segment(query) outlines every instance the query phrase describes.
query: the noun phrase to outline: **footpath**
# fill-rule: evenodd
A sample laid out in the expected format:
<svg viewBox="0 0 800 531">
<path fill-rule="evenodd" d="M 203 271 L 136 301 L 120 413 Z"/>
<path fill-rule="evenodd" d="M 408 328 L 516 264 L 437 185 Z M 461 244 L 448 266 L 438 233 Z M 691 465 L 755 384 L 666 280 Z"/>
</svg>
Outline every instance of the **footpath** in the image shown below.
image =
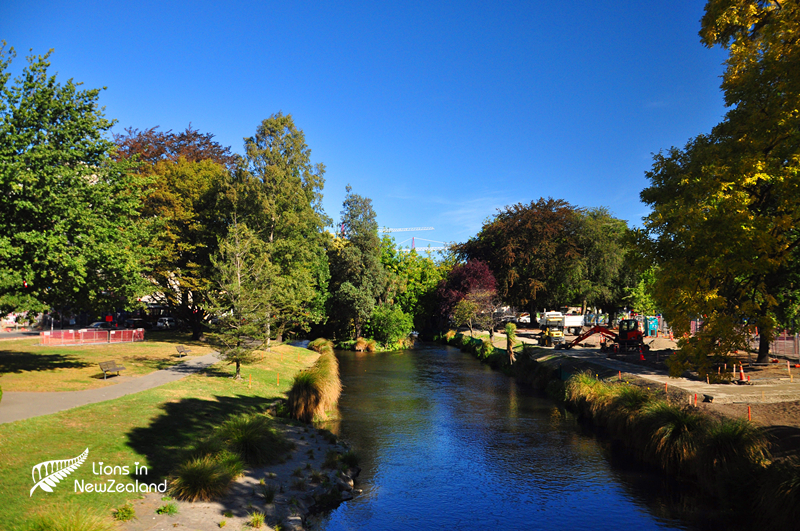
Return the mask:
<svg viewBox="0 0 800 531">
<path fill-rule="evenodd" d="M 195 358 L 167 368 L 111 386 L 80 391 L 62 392 L 4 392 L 0 406 L 0 424 L 46 415 L 80 406 L 114 399 L 163 385 L 200 371 L 220 360 L 214 353 Z"/>
</svg>

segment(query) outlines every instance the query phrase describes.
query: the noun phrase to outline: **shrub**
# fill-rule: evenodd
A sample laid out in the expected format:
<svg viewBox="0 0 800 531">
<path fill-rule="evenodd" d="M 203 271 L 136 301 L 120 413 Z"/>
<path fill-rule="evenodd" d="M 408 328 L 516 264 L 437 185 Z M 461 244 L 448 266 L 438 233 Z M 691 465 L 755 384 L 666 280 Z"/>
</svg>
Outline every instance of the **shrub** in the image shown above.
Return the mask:
<svg viewBox="0 0 800 531">
<path fill-rule="evenodd" d="M 114 519 L 118 521 L 128 521 L 135 518 L 135 510 L 132 504 L 128 503 L 121 506 L 114 510 Z"/>
<path fill-rule="evenodd" d="M 334 408 L 341 393 L 341 382 L 339 376 L 339 370 L 338 361 L 332 353 L 323 352 L 310 370 L 300 372 L 295 378 L 293 385 L 288 394 L 288 405 L 292 417 L 307 423 L 313 421 L 315 416 L 323 417 L 326 411 Z"/>
<path fill-rule="evenodd" d="M 697 454 L 697 474 L 706 486 L 725 493 L 729 484 L 736 491 L 749 491 L 741 488 L 745 481 L 754 476 L 754 470 L 765 467 L 770 461 L 769 444 L 763 431 L 745 419 L 722 419 L 709 425 Z M 730 496 L 736 493 L 730 492 Z"/>
<path fill-rule="evenodd" d="M 114 527 L 112 522 L 98 514 L 93 510 L 78 506 L 57 504 L 50 506 L 42 512 L 35 515 L 29 522 L 29 531 L 111 531 Z"/>
<path fill-rule="evenodd" d="M 278 456 L 287 450 L 289 446 L 285 438 L 273 427 L 269 418 L 261 415 L 242 415 L 228 420 L 219 427 L 215 435 L 223 440 L 230 451 L 240 456 L 245 463 L 254 466 L 273 463 L 277 460 Z"/>
<path fill-rule="evenodd" d="M 394 344 L 410 334 L 413 328 L 413 317 L 409 314 L 404 313 L 400 307 L 396 305 L 382 304 L 374 308 L 367 330 L 368 334 L 384 344 Z"/>
<path fill-rule="evenodd" d="M 664 469 L 668 471 L 681 472 L 686 470 L 687 466 L 695 457 L 702 438 L 703 431 L 708 421 L 706 417 L 695 410 L 670 405 L 662 401 L 654 401 L 645 405 L 642 409 L 642 419 L 643 425 L 649 434 L 649 439 L 646 449 L 650 457 Z"/>
<path fill-rule="evenodd" d="M 230 465 L 210 456 L 197 458 L 180 465 L 174 473 L 175 477 L 171 484 L 171 494 L 177 498 L 192 502 L 200 500 L 207 501 L 220 497 L 225 494 L 229 485 L 235 476 L 231 472 Z"/>
<path fill-rule="evenodd" d="M 333 344 L 330 340 L 323 338 L 318 338 L 308 343 L 307 349 L 316 351 L 320 353 L 320 349 L 324 346 L 328 346 L 333 348 Z"/>
</svg>

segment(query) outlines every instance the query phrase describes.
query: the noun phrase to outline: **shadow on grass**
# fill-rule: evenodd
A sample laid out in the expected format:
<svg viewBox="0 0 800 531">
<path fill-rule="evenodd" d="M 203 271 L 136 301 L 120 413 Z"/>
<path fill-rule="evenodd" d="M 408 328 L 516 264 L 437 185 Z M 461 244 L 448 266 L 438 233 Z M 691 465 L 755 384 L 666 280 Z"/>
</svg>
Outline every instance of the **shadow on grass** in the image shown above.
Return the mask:
<svg viewBox="0 0 800 531">
<path fill-rule="evenodd" d="M 160 406 L 163 411 L 148 427 L 136 428 L 129 432 L 127 445 L 136 451 L 147 456 L 150 467 L 148 482 L 157 479 L 162 480 L 184 460 L 186 452 L 197 442 L 210 434 L 214 428 L 232 416 L 247 413 L 264 412 L 272 398 L 239 395 L 235 397 L 219 396 L 206 399 L 191 398 L 166 403 Z"/>
<path fill-rule="evenodd" d="M 0 374 L 29 372 L 32 371 L 44 371 L 58 369 L 84 368 L 93 365 L 79 360 L 75 357 L 61 354 L 40 354 L 28 352 L 8 351 L 0 350 Z"/>
</svg>

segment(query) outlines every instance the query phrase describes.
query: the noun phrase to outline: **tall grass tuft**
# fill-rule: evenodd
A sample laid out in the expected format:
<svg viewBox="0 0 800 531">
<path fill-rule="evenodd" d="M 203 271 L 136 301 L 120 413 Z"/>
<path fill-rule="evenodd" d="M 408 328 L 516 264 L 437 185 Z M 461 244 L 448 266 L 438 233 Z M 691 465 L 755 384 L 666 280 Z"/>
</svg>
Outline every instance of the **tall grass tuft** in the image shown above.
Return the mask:
<svg viewBox="0 0 800 531">
<path fill-rule="evenodd" d="M 374 353 L 377 349 L 377 341 L 374 339 L 370 339 L 366 340 L 366 350 L 369 352 Z"/>
<path fill-rule="evenodd" d="M 323 338 L 317 338 L 309 343 L 307 348 L 314 351 L 319 352 L 322 347 L 327 346 L 333 349 L 333 344 L 330 340 Z"/>
<path fill-rule="evenodd" d="M 220 497 L 225 494 L 229 485 L 234 478 L 230 464 L 211 456 L 207 456 L 191 460 L 179 466 L 174 473 L 174 478 L 171 484 L 171 493 L 174 497 L 192 502 L 200 500 L 207 501 Z"/>
<path fill-rule="evenodd" d="M 268 417 L 260 415 L 242 415 L 231 419 L 222 424 L 218 429 L 216 435 L 224 441 L 228 449 L 242 458 L 245 463 L 252 466 L 256 466 L 273 463 L 277 460 L 278 456 L 288 449 L 288 442 L 273 426 L 271 421 Z"/>
<path fill-rule="evenodd" d="M 33 516 L 28 525 L 29 531 L 110 531 L 116 527 L 108 519 L 101 516 L 92 510 L 74 505 L 57 504 L 48 506 L 45 510 Z"/>
<path fill-rule="evenodd" d="M 726 498 L 730 498 L 743 490 L 749 494 L 749 489 L 741 488 L 748 482 L 754 480 L 757 471 L 766 467 L 770 461 L 769 443 L 763 431 L 745 419 L 725 419 L 708 425 L 702 445 L 698 451 L 696 465 L 698 478 L 709 490 L 726 493 Z"/>
<path fill-rule="evenodd" d="M 646 446 L 647 456 L 659 465 L 665 470 L 675 472 L 686 472 L 695 457 L 703 438 L 703 433 L 709 422 L 708 418 L 694 410 L 670 405 L 663 401 L 654 401 L 645 405 L 642 409 L 642 425 L 649 436 Z"/>
<path fill-rule="evenodd" d="M 338 361 L 332 352 L 324 351 L 310 369 L 300 372 L 295 378 L 293 385 L 288 394 L 288 404 L 291 417 L 307 423 L 312 422 L 315 417 L 325 417 L 325 411 L 334 409 L 341 393 L 341 382 L 339 376 L 339 368 Z"/>
<path fill-rule="evenodd" d="M 633 385 L 624 385 L 618 384 L 614 386 L 616 391 L 609 405 L 609 411 L 607 417 L 608 429 L 611 434 L 621 438 L 625 438 L 631 433 L 637 431 L 637 424 L 641 417 L 641 413 L 644 407 L 653 400 L 653 395 L 647 390 L 639 386 Z"/>
<path fill-rule="evenodd" d="M 795 529 L 800 519 L 800 459 L 794 457 L 786 461 L 772 464 L 767 470 L 761 483 L 761 488 L 757 498 L 757 506 L 761 514 L 768 515 L 769 525 L 764 528 L 781 529 Z"/>
<path fill-rule="evenodd" d="M 354 346 L 354 350 L 357 352 L 363 352 L 367 347 L 367 340 L 363 338 L 359 337 L 360 338 L 357 338 Z"/>
</svg>

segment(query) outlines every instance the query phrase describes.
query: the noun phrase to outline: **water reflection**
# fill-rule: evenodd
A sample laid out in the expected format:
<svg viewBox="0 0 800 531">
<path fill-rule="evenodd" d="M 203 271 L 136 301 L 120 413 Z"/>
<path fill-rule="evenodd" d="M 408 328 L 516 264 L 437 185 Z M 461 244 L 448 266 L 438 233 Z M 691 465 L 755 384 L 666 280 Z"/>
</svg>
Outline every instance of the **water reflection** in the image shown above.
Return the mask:
<svg viewBox="0 0 800 531">
<path fill-rule="evenodd" d="M 608 456 L 592 436 L 583 434 L 573 417 L 499 372 L 492 371 L 454 348 L 429 346 L 412 351 L 363 355 L 339 353 L 344 389 L 340 404 L 341 419 L 329 426 L 354 445 L 361 458 L 362 473 L 358 481 L 364 493 L 322 518 L 313 527 L 326 530 L 381 529 L 473 529 L 498 527 L 508 529 L 595 529 L 619 526 L 632 529 L 690 529 L 671 517 L 670 495 L 661 478 L 635 470 L 626 470 L 610 466 Z"/>
</svg>

